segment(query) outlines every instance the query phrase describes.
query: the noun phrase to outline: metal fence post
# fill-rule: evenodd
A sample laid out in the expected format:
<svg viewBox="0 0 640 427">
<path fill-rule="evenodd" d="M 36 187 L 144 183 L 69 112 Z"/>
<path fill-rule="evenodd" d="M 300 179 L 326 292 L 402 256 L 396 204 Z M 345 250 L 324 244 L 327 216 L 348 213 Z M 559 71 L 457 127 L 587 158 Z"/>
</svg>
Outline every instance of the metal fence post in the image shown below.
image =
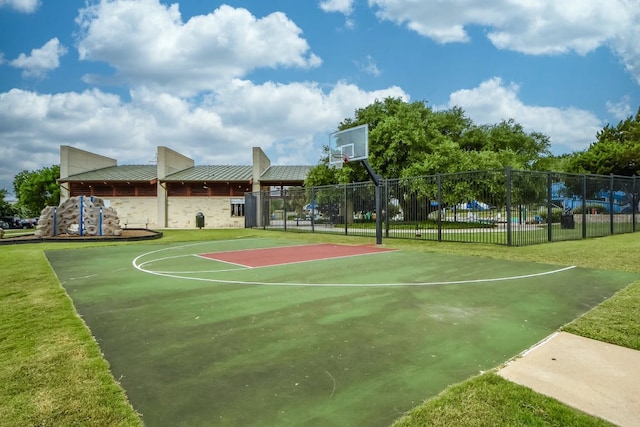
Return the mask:
<svg viewBox="0 0 640 427">
<path fill-rule="evenodd" d="M 512 171 L 511 167 L 506 167 L 505 170 L 506 197 L 506 217 L 507 225 L 507 246 L 513 246 L 512 223 L 511 201 L 512 191 Z"/>
<path fill-rule="evenodd" d="M 316 210 L 315 193 L 315 189 L 313 186 L 311 189 L 311 229 L 312 233 L 315 233 L 315 220 Z"/>
<path fill-rule="evenodd" d="M 280 192 L 280 196 L 282 201 L 283 219 L 283 223 L 284 231 L 287 231 L 287 206 L 285 192 L 281 190 Z"/>
<path fill-rule="evenodd" d="M 347 218 L 348 212 L 348 201 L 347 184 L 344 185 L 344 190 L 343 197 L 344 195 L 343 204 L 343 211 L 344 213 L 343 217 L 344 223 L 344 234 L 348 236 L 348 222 Z"/>
<path fill-rule="evenodd" d="M 442 240 L 442 175 L 437 173 L 437 201 L 438 205 L 437 226 L 437 238 L 440 243 Z"/>
<path fill-rule="evenodd" d="M 615 190 L 614 183 L 615 185 L 614 178 L 614 174 L 610 174 L 610 178 L 609 199 L 609 207 L 610 229 L 610 235 L 614 235 L 614 188 Z"/>
<path fill-rule="evenodd" d="M 582 192 L 582 239 L 587 239 L 587 234 L 586 212 L 587 186 L 587 175 L 583 173 Z"/>
<path fill-rule="evenodd" d="M 553 217 L 552 219 L 553 212 L 553 208 L 552 197 L 553 199 L 552 190 L 552 175 L 550 171 L 547 174 L 547 238 L 550 243 L 553 239 L 552 233 Z"/>
<path fill-rule="evenodd" d="M 390 203 L 389 196 L 388 179 L 382 179 L 384 199 L 383 200 L 384 211 L 385 231 L 385 237 L 388 238 L 389 236 L 389 226 L 390 228 L 389 219 L 389 207 Z"/>
<path fill-rule="evenodd" d="M 376 212 L 376 244 L 382 244 L 382 207 L 381 186 L 379 180 L 376 186 L 375 184 L 375 190 Z"/>
<path fill-rule="evenodd" d="M 639 190 L 637 184 L 637 177 L 635 174 L 633 177 L 633 183 L 632 208 L 632 231 L 635 232 L 637 231 L 636 226 L 637 214 L 639 207 L 638 192 Z"/>
<path fill-rule="evenodd" d="M 268 192 L 264 191 L 260 191 L 259 195 L 260 197 L 261 210 L 263 219 L 263 230 L 266 230 L 267 224 L 271 225 L 270 222 L 270 212 L 271 208 L 270 203 L 270 198 L 267 197 Z"/>
</svg>

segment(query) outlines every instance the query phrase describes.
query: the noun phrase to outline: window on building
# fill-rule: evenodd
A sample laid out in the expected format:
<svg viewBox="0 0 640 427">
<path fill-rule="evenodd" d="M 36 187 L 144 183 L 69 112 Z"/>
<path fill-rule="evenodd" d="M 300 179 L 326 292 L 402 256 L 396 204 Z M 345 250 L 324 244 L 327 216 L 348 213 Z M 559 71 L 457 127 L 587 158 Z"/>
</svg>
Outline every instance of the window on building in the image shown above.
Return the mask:
<svg viewBox="0 0 640 427">
<path fill-rule="evenodd" d="M 231 201 L 231 216 L 235 216 L 244 217 L 245 215 L 245 203 L 244 198 L 232 198 Z"/>
</svg>

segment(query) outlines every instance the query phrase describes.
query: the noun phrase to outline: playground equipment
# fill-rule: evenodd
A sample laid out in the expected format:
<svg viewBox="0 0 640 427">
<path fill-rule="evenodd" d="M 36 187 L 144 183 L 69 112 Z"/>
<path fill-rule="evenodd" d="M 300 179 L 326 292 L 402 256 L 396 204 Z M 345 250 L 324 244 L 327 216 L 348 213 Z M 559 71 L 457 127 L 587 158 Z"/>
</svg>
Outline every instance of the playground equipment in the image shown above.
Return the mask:
<svg viewBox="0 0 640 427">
<path fill-rule="evenodd" d="M 49 206 L 43 209 L 37 223 L 35 235 L 39 237 L 49 237 L 61 235 L 94 236 L 118 236 L 123 233 L 117 213 L 113 208 L 105 206 L 103 198 L 79 196 L 67 199 L 57 207 Z"/>
<path fill-rule="evenodd" d="M 588 209 L 600 208 L 603 212 L 620 213 L 633 213 L 633 194 L 622 191 L 601 190 L 593 194 L 592 199 L 585 199 L 584 202 Z M 583 198 L 579 195 L 565 196 L 569 191 L 563 182 L 557 182 L 552 185 L 552 198 L 553 202 L 561 206 L 565 212 L 572 212 L 578 208 L 582 208 L 583 204 Z"/>
</svg>

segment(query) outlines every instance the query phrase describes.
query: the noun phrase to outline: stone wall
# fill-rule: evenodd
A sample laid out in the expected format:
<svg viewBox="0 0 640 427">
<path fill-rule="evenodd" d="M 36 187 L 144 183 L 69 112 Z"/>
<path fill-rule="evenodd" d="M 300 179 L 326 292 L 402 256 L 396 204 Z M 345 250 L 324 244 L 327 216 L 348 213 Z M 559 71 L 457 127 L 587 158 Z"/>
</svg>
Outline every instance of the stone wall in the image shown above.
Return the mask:
<svg viewBox="0 0 640 427">
<path fill-rule="evenodd" d="M 166 228 L 196 228 L 196 214 L 201 211 L 205 216 L 205 228 L 244 228 L 245 222 L 244 216 L 231 216 L 231 197 L 174 197 L 168 198 L 167 215 L 168 221 Z M 114 197 L 105 198 L 105 202 L 118 213 L 122 229 L 131 228 L 147 228 L 151 229 L 164 228 L 164 224 L 158 224 L 158 199 L 151 197 Z M 244 197 L 234 197 L 239 200 Z"/>
<path fill-rule="evenodd" d="M 162 227 L 158 224 L 157 215 L 157 199 L 154 197 L 119 197 L 106 199 L 112 208 L 116 210 L 118 214 L 122 228 L 148 228 L 152 229 Z"/>
<path fill-rule="evenodd" d="M 609 224 L 611 221 L 611 217 L 609 213 L 604 213 L 600 214 L 585 214 L 587 224 Z M 632 223 L 633 218 L 632 214 L 613 214 L 613 223 L 625 223 L 629 224 Z M 582 214 L 573 214 L 575 223 L 582 223 Z"/>
<path fill-rule="evenodd" d="M 205 217 L 205 228 L 243 228 L 245 223 L 245 216 L 231 216 L 231 197 L 170 197 L 168 204 L 168 228 L 196 228 L 196 216 L 198 212 L 202 212 Z"/>
</svg>

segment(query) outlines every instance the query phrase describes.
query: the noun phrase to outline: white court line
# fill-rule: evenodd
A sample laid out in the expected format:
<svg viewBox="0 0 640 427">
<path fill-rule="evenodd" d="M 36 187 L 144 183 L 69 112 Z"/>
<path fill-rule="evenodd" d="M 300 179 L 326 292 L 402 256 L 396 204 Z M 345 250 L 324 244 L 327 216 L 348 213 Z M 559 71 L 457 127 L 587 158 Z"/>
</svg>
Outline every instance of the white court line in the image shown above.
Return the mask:
<svg viewBox="0 0 640 427">
<path fill-rule="evenodd" d="M 232 269 L 209 270 L 198 270 L 174 271 L 152 270 L 148 270 L 142 269 L 141 271 L 148 273 L 156 273 L 159 275 L 176 275 L 176 277 L 181 277 L 177 274 L 187 274 L 210 273 L 229 272 L 238 271 L 242 271 L 247 270 L 244 268 L 230 268 Z"/>
<path fill-rule="evenodd" d="M 181 249 L 194 246 L 210 244 L 225 243 L 243 241 L 257 240 L 257 238 L 247 238 L 243 239 L 238 239 L 216 240 L 212 241 L 200 242 L 190 244 L 175 246 L 167 247 L 142 254 L 137 257 L 132 261 L 132 265 L 137 269 L 137 262 L 139 259 L 149 255 L 161 252 Z M 157 261 L 159 259 L 155 259 L 142 263 L 142 265 L 153 262 Z M 179 255 L 172 258 L 177 258 L 183 256 L 190 256 L 194 254 L 187 254 L 185 255 Z"/>
<path fill-rule="evenodd" d="M 165 261 L 165 260 L 181 258 L 194 256 L 194 254 L 185 254 L 183 255 L 179 255 L 167 257 L 158 258 L 143 262 L 138 265 L 141 266 L 141 267 L 145 265 L 161 261 Z"/>
<path fill-rule="evenodd" d="M 225 264 L 233 265 L 247 269 L 253 268 L 252 266 L 226 261 L 197 254 L 194 254 L 194 256 L 198 257 L 205 260 L 219 262 Z"/>
<path fill-rule="evenodd" d="M 234 249 L 222 251 L 217 251 L 213 253 L 219 254 L 217 253 L 224 254 L 229 253 L 249 251 L 256 250 L 270 249 L 289 248 L 305 247 L 310 246 L 316 246 L 321 245 L 323 244 L 309 243 L 305 243 L 305 244 L 277 246 L 261 248 L 239 249 Z"/>
<path fill-rule="evenodd" d="M 276 282 L 245 281 L 216 279 L 199 277 L 189 277 L 171 273 L 164 273 L 156 271 L 144 269 L 142 266 L 137 264 L 137 260 L 150 254 L 159 252 L 161 251 L 153 251 L 141 255 L 135 258 L 132 262 L 133 266 L 138 270 L 145 273 L 160 276 L 180 279 L 220 283 L 246 285 L 275 286 L 289 286 L 342 287 L 388 287 L 411 286 L 429 286 L 459 284 L 469 284 L 518 280 L 544 276 L 564 272 L 576 268 L 576 266 L 571 266 L 553 270 L 537 273 L 515 276 L 511 276 L 482 279 L 459 280 L 453 281 L 420 282 L 412 283 L 341 283 L 298 283 Z M 179 246 L 182 247 L 190 246 L 192 245 Z"/>
</svg>

